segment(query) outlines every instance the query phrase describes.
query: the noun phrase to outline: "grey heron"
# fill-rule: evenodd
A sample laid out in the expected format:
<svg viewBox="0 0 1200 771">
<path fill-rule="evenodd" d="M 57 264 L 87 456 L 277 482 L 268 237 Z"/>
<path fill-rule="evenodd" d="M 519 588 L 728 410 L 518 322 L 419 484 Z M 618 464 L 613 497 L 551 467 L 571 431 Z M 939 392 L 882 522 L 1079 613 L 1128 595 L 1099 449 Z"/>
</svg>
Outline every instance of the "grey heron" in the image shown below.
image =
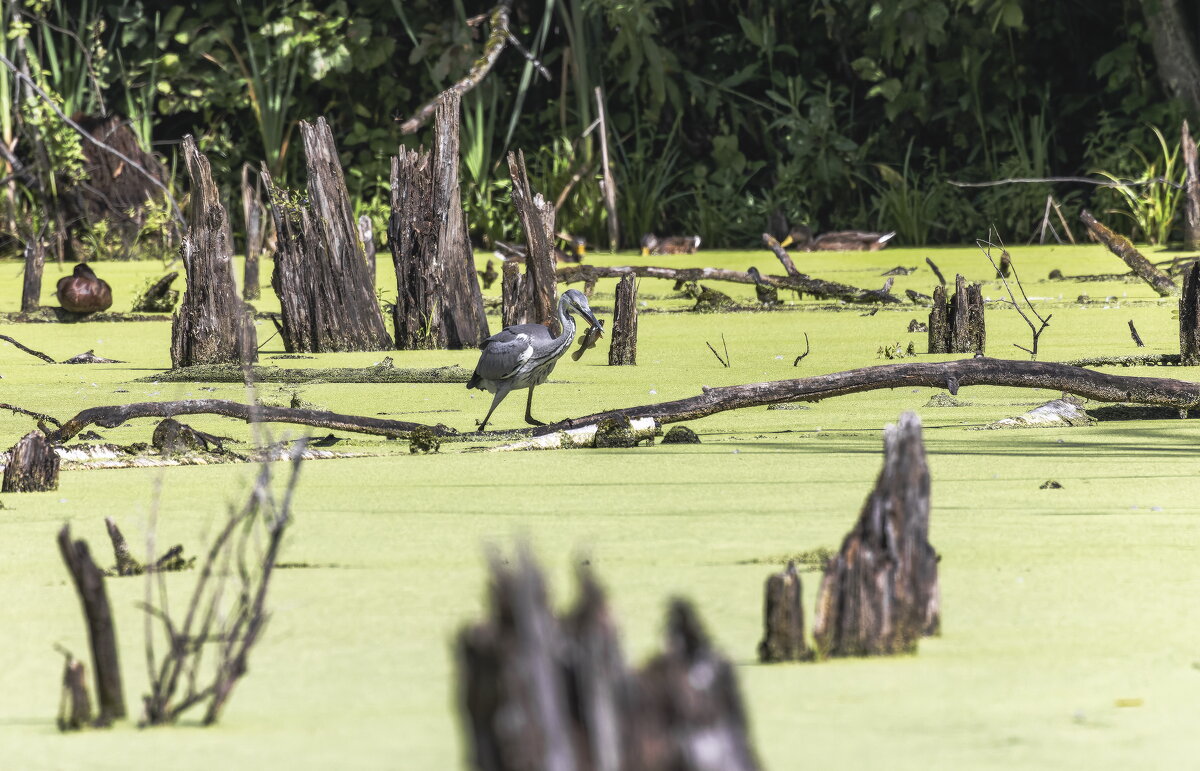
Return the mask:
<svg viewBox="0 0 1200 771">
<path fill-rule="evenodd" d="M 588 320 L 592 327 L 600 327 L 583 292 L 569 288 L 559 299 L 557 310 L 562 332 L 555 338 L 546 326 L 539 324 L 522 324 L 509 326 L 486 340 L 473 375 L 467 384 L 468 388 L 486 390 L 495 395 L 492 404 L 478 430 L 483 432 L 495 409 L 511 391 L 526 388 L 528 392 L 525 420 L 532 425 L 546 425 L 531 416 L 533 388 L 546 381 L 558 360 L 569 348 L 575 335 L 576 327 L 572 312 L 578 313 Z"/>
</svg>

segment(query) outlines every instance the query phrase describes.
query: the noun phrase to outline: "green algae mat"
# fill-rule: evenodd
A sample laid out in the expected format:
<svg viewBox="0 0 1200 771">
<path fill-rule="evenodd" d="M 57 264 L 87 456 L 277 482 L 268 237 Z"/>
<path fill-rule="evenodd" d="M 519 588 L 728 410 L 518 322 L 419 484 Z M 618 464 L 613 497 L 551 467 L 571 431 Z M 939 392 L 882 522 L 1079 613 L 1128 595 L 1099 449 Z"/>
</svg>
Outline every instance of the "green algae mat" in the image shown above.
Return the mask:
<svg viewBox="0 0 1200 771">
<path fill-rule="evenodd" d="M 928 388 L 883 390 L 814 403 L 726 412 L 692 423 L 701 445 L 490 454 L 448 443 L 435 455 L 410 455 L 406 443 L 349 434 L 333 450 L 356 455 L 305 463 L 291 528 L 269 601 L 273 617 L 219 725 L 137 730 L 133 720 L 112 730 L 61 736 L 54 726 L 62 664 L 56 642 L 81 655 L 88 649 L 79 604 L 53 541 L 64 521 L 110 564 L 104 516 L 116 517 L 133 545 L 143 543 L 157 494 L 157 540 L 198 553 L 251 483 L 255 467 L 246 464 L 64 471 L 57 492 L 0 496 L 0 766 L 7 768 L 357 768 L 450 769 L 464 766 L 452 653 L 454 633 L 482 612 L 486 581 L 483 548 L 529 538 L 547 571 L 555 603 L 571 601 L 575 562 L 589 559 L 609 592 L 629 657 L 638 662 L 658 648 L 667 598 L 690 596 L 717 644 L 736 663 L 757 749 L 766 768 L 1181 768 L 1200 754 L 1200 566 L 1200 431 L 1195 420 L 1105 420 L 1085 428 L 971 431 L 1059 396 L 1058 392 L 964 387 L 953 401 Z M 881 465 L 881 428 L 906 409 L 921 414 L 932 477 L 931 540 L 942 556 L 943 635 L 922 641 L 917 656 L 768 666 L 756 664 L 764 578 L 792 554 L 839 546 Z M 920 360 L 947 360 L 925 354 L 925 335 L 907 329 L 928 312 L 918 307 L 853 308 L 781 294 L 785 310 L 695 314 L 668 281 L 641 279 L 638 366 L 607 367 L 604 342 L 576 363 L 565 357 L 533 403 L 543 421 L 694 395 L 703 387 L 790 378 L 882 363 L 912 342 Z M 259 400 L 472 429 L 491 399 L 458 383 L 343 383 L 294 377 L 248 392 L 240 382 L 168 382 L 170 323 L 0 323 L 0 332 L 60 360 L 89 349 L 121 364 L 49 365 L 0 342 L 0 400 L 64 420 L 87 406 L 192 398 Z M 1174 305 L 1137 281 L 1050 281 L 1051 269 L 1069 276 L 1122 272 L 1123 265 L 1099 246 L 1013 248 L 1029 296 L 1054 319 L 1040 341 L 1042 361 L 1179 352 Z M 936 282 L 924 259 L 980 282 L 991 301 L 1006 296 L 976 249 L 891 249 L 871 254 L 799 254 L 796 266 L 816 277 L 877 289 L 892 267 L 916 267 L 891 290 L 929 293 Z M 371 368 L 389 355 L 397 368 L 474 367 L 473 351 L 378 352 L 286 359 L 269 321 L 261 321 L 261 365 L 290 369 Z M 147 685 L 143 648 L 142 578 L 109 580 L 130 712 L 136 717 Z M 593 263 L 781 270 L 766 250 L 658 257 L 592 255 Z M 1029 332 L 1013 311 L 992 302 L 986 311 L 989 356 L 1019 358 Z M 152 263 L 97 263 L 97 272 L 113 284 L 116 311 L 127 310 L 141 284 L 162 272 Z M 0 262 L 0 313 L 17 311 L 21 265 Z M 200 430 L 249 442 L 249 427 L 217 416 L 183 418 Z M 148 442 L 153 419 L 98 431 L 107 443 Z M 9 447 L 33 425 L 28 417 L 2 412 L 0 446 Z M 1198 380 L 1197 368 L 1134 367 L 1105 371 Z M 522 427 L 523 400 L 513 397 L 494 415 L 495 428 Z M 611 316 L 613 281 L 601 281 L 592 300 L 600 316 Z M 172 598 L 185 598 L 196 577 L 188 572 L 166 575 Z M 753 306 L 754 286 L 715 284 L 741 304 Z M 377 272 L 384 301 L 396 291 L 386 259 Z M 47 265 L 45 303 L 65 269 Z M 804 573 L 808 613 L 820 573 Z M 300 436 L 301 427 L 274 425 L 272 438 Z M 1147 347 L 1135 348 L 1126 325 L 1132 318 Z M 705 343 L 724 349 L 732 366 L 722 367 Z M 267 287 L 259 311 L 279 310 Z"/>
</svg>

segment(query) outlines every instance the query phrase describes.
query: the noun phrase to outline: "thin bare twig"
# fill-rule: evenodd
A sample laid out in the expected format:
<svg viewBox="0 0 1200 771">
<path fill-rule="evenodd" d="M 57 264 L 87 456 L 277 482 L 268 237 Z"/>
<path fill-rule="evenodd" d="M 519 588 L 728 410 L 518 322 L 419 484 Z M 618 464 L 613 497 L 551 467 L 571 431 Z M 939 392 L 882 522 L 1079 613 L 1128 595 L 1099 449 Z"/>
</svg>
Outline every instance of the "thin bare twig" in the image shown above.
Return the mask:
<svg viewBox="0 0 1200 771">
<path fill-rule="evenodd" d="M 0 403 L 0 409 L 8 410 L 15 414 L 23 414 L 45 422 L 50 423 L 60 428 L 62 424 L 56 419 L 48 415 L 29 410 L 15 405 L 4 403 Z"/>
<path fill-rule="evenodd" d="M 1144 347 L 1144 343 L 1137 330 L 1132 319 L 1128 320 L 1128 325 L 1131 335 L 1131 336 L 1137 347 Z"/>
<path fill-rule="evenodd" d="M 806 344 L 806 350 L 795 359 L 793 365 L 795 367 L 810 353 L 810 349 L 809 340 L 807 333 L 805 331 L 804 335 Z"/>
<path fill-rule="evenodd" d="M 706 341 L 706 344 L 709 349 L 722 365 L 722 366 L 727 368 L 731 366 L 728 359 L 728 352 L 726 346 L 726 358 L 723 358 L 710 343 Z M 724 344 L 724 339 L 722 334 L 722 339 Z"/>
<path fill-rule="evenodd" d="M 1052 314 L 1042 317 L 1030 301 L 1019 278 L 1017 270 L 999 235 L 997 228 L 993 224 L 988 239 L 977 239 L 977 245 L 995 269 L 997 274 L 1009 295 L 1009 300 L 999 300 L 1012 306 L 1031 329 L 1032 337 L 1032 347 L 1028 348 L 1014 343 L 1014 346 L 1030 354 L 1032 358 L 1036 358 L 1039 338 L 1049 324 Z M 1011 274 L 1018 287 L 1025 305 L 1037 320 L 1036 326 L 1017 301 L 1009 283 L 1000 270 L 1000 265 L 992 256 L 992 249 L 1001 249 L 1001 261 L 1008 260 Z M 995 241 L 990 240 L 994 235 Z"/>
<path fill-rule="evenodd" d="M 942 286 L 946 286 L 946 280 L 938 267 L 931 259 L 927 257 L 926 262 L 932 270 Z"/>
<path fill-rule="evenodd" d="M 26 346 L 9 336 L 0 334 L 0 340 L 8 342 L 20 350 L 42 360 L 47 363 L 54 364 L 58 363 L 53 358 L 42 352 L 30 348 Z"/>
</svg>

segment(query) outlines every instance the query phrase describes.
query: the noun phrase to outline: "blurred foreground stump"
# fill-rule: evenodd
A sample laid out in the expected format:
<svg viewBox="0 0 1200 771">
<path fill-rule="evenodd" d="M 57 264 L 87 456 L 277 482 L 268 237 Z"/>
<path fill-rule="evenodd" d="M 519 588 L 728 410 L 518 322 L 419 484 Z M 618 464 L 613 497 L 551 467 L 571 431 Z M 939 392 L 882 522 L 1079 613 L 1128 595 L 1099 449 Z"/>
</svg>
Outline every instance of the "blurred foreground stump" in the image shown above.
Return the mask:
<svg viewBox="0 0 1200 771">
<path fill-rule="evenodd" d="M 15 444 L 10 450 L 10 459 L 4 471 L 0 492 L 39 492 L 57 490 L 60 460 L 46 436 L 40 431 L 32 431 Z"/>
<path fill-rule="evenodd" d="M 962 275 L 957 275 L 954 293 L 947 302 L 945 287 L 935 287 L 933 294 L 933 303 L 928 320 L 928 353 L 970 353 L 981 352 L 985 349 L 986 337 L 983 301 L 980 284 L 967 284 Z"/>
<path fill-rule="evenodd" d="M 937 564 L 940 558 L 928 541 L 930 481 L 921 434 L 920 418 L 908 411 L 884 430 L 884 463 L 872 493 L 868 496 L 856 525 L 843 542 L 840 553 L 828 563 L 819 589 L 814 619 L 814 640 L 821 656 L 865 656 L 916 652 L 919 637 L 938 633 L 940 624 L 940 599 Z"/>
</svg>

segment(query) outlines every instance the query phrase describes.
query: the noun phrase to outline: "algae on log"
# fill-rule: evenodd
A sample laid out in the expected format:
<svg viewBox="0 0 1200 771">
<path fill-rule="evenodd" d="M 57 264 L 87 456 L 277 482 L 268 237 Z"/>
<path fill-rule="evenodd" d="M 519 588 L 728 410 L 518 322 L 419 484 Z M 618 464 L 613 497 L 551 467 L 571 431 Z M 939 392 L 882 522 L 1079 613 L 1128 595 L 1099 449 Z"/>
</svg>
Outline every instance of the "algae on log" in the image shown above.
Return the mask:
<svg viewBox="0 0 1200 771">
<path fill-rule="evenodd" d="M 466 383 L 470 378 L 471 372 L 456 365 L 433 368 L 396 368 L 389 360 L 369 367 L 357 368 L 309 368 L 289 369 L 272 366 L 254 366 L 248 369 L 252 382 L 269 383 Z M 172 370 L 136 379 L 132 382 L 186 382 L 241 383 L 246 379 L 243 368 L 232 365 L 209 365 Z"/>
<path fill-rule="evenodd" d="M 959 273 L 956 277 L 955 291 L 947 303 L 945 287 L 938 286 L 933 289 L 933 302 L 928 319 L 928 353 L 968 353 L 981 352 L 985 349 L 986 337 L 983 302 L 980 283 L 967 285 L 963 276 Z"/>
<path fill-rule="evenodd" d="M 35 430 L 23 437 L 9 450 L 9 461 L 4 470 L 0 492 L 43 492 L 57 489 L 60 463 L 59 458 L 47 436 L 39 430 Z"/>
<path fill-rule="evenodd" d="M 307 200 L 293 200 L 285 190 L 277 189 L 265 165 L 261 175 L 270 198 L 277 237 L 277 250 L 271 284 L 281 300 L 283 341 L 287 352 L 314 352 L 384 350 L 392 347 L 367 269 L 336 148 L 329 126 L 322 117 L 314 124 L 300 121 L 308 171 Z"/>
<path fill-rule="evenodd" d="M 920 637 L 938 633 L 940 624 L 940 597 L 937 566 L 940 558 L 928 541 L 930 481 L 921 434 L 920 418 L 908 411 L 884 430 L 884 464 L 872 492 L 868 497 L 855 528 L 846 536 L 839 554 L 827 564 L 818 594 L 814 619 L 814 642 L 823 656 L 888 655 L 915 651 Z"/>
<path fill-rule="evenodd" d="M 1200 365 L 1200 263 L 1194 263 L 1185 272 L 1183 278 L 1183 288 L 1179 301 L 1180 355 L 1180 363 L 1187 366 Z"/>
<path fill-rule="evenodd" d="M 812 659 L 812 652 L 808 649 L 804 635 L 804 618 L 802 604 L 802 584 L 793 559 L 789 561 L 785 570 L 768 578 L 765 587 L 764 610 L 764 636 L 758 647 L 759 660 L 764 663 L 794 661 L 806 661 Z"/>
<path fill-rule="evenodd" d="M 1080 211 L 1080 218 L 1092 235 L 1113 253 L 1124 261 L 1136 275 L 1148 284 L 1161 296 L 1169 296 L 1178 292 L 1178 288 L 1171 278 L 1157 268 L 1138 251 L 1129 239 L 1114 232 L 1098 221 L 1087 209 Z"/>
<path fill-rule="evenodd" d="M 556 324 L 554 313 L 556 275 L 555 270 L 554 237 L 555 208 L 551 202 L 546 201 L 540 193 L 534 194 L 529 181 L 523 151 L 509 152 L 507 160 L 512 184 L 512 201 L 517 210 L 526 237 L 527 249 L 525 261 L 526 270 L 522 285 L 523 290 L 519 323 L 531 323 L 542 324 L 554 330 Z"/>
<path fill-rule="evenodd" d="M 625 365 L 636 365 L 637 345 L 637 304 L 636 297 L 637 291 L 633 275 L 626 275 L 617 283 L 608 361 L 610 366 Z"/>
<path fill-rule="evenodd" d="M 183 141 L 184 160 L 192 186 L 187 232 L 182 243 L 181 256 L 186 272 L 186 288 L 181 305 L 172 322 L 171 358 L 173 367 L 230 362 L 243 363 L 257 360 L 257 345 L 253 322 L 237 295 L 232 269 L 232 240 L 228 218 L 213 178 L 208 160 L 199 150 L 193 137 L 187 134 Z"/>
</svg>

